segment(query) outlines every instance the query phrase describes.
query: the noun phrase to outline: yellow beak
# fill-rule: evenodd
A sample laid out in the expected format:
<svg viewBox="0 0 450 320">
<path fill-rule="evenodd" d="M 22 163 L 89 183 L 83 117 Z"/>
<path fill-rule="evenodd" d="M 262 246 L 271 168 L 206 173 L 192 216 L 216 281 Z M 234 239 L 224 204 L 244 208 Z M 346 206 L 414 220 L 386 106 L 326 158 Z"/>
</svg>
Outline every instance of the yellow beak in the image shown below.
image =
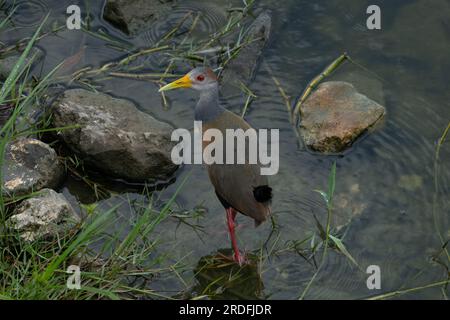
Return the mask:
<svg viewBox="0 0 450 320">
<path fill-rule="evenodd" d="M 164 86 L 159 89 L 159 92 L 170 90 L 178 88 L 188 88 L 192 87 L 192 83 L 189 76 L 187 74 L 181 78 L 170 83 Z"/>
</svg>

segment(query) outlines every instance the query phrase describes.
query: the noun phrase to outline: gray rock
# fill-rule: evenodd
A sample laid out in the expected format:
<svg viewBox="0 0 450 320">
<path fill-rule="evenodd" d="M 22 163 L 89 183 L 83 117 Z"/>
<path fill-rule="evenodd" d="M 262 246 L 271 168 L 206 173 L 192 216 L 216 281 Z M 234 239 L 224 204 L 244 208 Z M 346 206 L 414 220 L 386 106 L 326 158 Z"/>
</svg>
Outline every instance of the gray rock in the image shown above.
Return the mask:
<svg viewBox="0 0 450 320">
<path fill-rule="evenodd" d="M 1 59 L 0 60 L 0 80 L 5 80 L 9 75 L 13 68 L 17 63 L 22 53 L 19 53 L 15 54 L 9 55 Z M 39 61 L 43 57 L 43 53 L 40 49 L 36 48 L 33 48 L 28 56 L 25 60 L 25 65 L 29 63 L 30 63 L 31 60 L 33 56 L 35 57 L 33 62 L 35 63 Z"/>
<path fill-rule="evenodd" d="M 15 140 L 7 146 L 4 161 L 2 165 L 2 178 L 3 176 L 2 191 L 3 195 L 8 197 L 24 195 L 45 188 L 56 188 L 61 181 L 64 175 L 64 167 L 58 160 L 56 152 L 48 145 L 38 140 L 31 138 Z"/>
<path fill-rule="evenodd" d="M 385 113 L 384 107 L 365 96 L 357 92 L 353 85 L 347 82 L 335 81 L 321 83 L 317 88 L 306 100 L 301 110 L 301 114 L 300 131 L 306 145 L 313 150 L 326 153 L 338 153 L 343 151 L 348 147 L 365 131 L 376 123 Z"/>
<path fill-rule="evenodd" d="M 66 199 L 63 195 L 50 189 L 43 189 L 37 196 L 24 200 L 16 209 L 13 214 L 9 219 L 9 225 L 20 233 L 21 238 L 27 241 L 33 241 L 38 239 L 61 235 L 73 228 L 80 219 Z"/>
<path fill-rule="evenodd" d="M 221 89 L 221 93 L 226 96 L 241 91 L 240 86 L 243 84 L 248 85 L 253 78 L 258 61 L 264 47 L 270 36 L 271 24 L 271 15 L 267 12 L 263 12 L 255 19 L 248 29 L 242 43 L 249 43 L 240 49 L 238 54 L 226 64 L 220 77 Z"/>
<path fill-rule="evenodd" d="M 161 11 L 168 8 L 167 7 L 172 0 L 107 0 L 103 12 L 103 18 L 112 25 L 128 35 L 135 35 L 144 30 L 149 28 L 152 22 L 156 20 Z"/>
<path fill-rule="evenodd" d="M 121 178 L 132 181 L 140 181 L 152 179 L 167 179 L 178 167 L 171 161 L 171 151 L 174 145 L 171 139 L 173 127 L 166 123 L 157 120 L 151 116 L 138 110 L 134 104 L 127 100 L 114 98 L 106 94 L 96 93 L 81 89 L 66 90 L 63 95 L 56 101 L 53 107 L 53 126 L 60 127 L 79 125 L 81 127 L 74 129 L 62 130 L 59 135 L 69 148 L 94 167 L 114 178 Z"/>
</svg>

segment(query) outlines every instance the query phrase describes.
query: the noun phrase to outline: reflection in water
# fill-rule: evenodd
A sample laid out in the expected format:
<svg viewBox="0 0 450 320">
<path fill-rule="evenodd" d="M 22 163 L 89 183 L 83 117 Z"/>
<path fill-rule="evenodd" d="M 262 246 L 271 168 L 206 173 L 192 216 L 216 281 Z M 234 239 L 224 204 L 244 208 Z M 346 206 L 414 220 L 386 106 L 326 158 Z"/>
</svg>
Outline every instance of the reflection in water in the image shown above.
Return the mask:
<svg viewBox="0 0 450 320">
<path fill-rule="evenodd" d="M 223 11 L 220 4 L 217 4 L 212 1 L 205 2 L 189 1 L 184 1 L 167 10 L 169 6 L 161 6 L 158 8 L 157 17 L 152 23 L 151 28 L 141 33 L 138 37 L 142 41 L 142 45 L 149 46 L 153 45 L 162 38 L 166 34 L 178 26 L 181 28 L 176 34 L 185 35 L 195 24 L 194 36 L 206 36 L 216 31 L 226 23 L 226 15 Z"/>
<path fill-rule="evenodd" d="M 193 290 L 196 295 L 206 295 L 212 299 L 264 299 L 263 291 L 264 287 L 259 271 L 258 264 L 258 257 L 251 254 L 246 254 L 247 263 L 241 267 L 231 260 L 232 251 L 228 249 L 221 249 L 215 254 L 202 257 L 198 263 L 194 271 L 197 283 Z"/>
<path fill-rule="evenodd" d="M 68 192 L 76 196 L 77 200 L 83 204 L 89 204 L 108 199 L 114 194 L 123 194 L 130 193 L 142 195 L 148 195 L 155 191 L 159 191 L 171 184 L 175 182 L 176 178 L 171 178 L 166 181 L 159 181 L 153 182 L 149 181 L 145 183 L 134 183 L 118 179 L 110 179 L 98 173 L 99 172 L 88 171 L 89 178 L 79 174 L 74 169 L 70 168 L 69 171 L 70 172 L 65 183 L 65 187 Z M 95 189 L 95 193 L 91 191 Z"/>
</svg>

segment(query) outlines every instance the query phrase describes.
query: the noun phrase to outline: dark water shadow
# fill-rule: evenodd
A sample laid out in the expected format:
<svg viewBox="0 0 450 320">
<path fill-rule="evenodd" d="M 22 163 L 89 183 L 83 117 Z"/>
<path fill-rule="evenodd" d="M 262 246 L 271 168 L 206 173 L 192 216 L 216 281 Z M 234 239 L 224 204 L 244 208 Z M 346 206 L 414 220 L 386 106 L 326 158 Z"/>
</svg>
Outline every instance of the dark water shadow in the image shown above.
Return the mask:
<svg viewBox="0 0 450 320">
<path fill-rule="evenodd" d="M 194 270 L 195 278 L 197 282 L 192 291 L 195 296 L 202 295 L 206 295 L 211 299 L 265 299 L 264 287 L 259 270 L 258 257 L 250 253 L 246 255 L 247 262 L 241 267 L 231 259 L 232 253 L 231 249 L 220 249 L 212 255 L 205 256 L 200 259 Z"/>
</svg>

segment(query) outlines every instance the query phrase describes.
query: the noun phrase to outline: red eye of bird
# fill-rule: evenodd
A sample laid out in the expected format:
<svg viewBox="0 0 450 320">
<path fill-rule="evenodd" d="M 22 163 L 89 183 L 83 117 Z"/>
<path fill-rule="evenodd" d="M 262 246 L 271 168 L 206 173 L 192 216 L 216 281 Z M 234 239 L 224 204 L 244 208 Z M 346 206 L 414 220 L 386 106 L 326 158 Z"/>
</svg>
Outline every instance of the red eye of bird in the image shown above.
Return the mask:
<svg viewBox="0 0 450 320">
<path fill-rule="evenodd" d="M 204 75 L 198 75 L 197 78 L 198 81 L 203 81 L 205 79 Z"/>
</svg>

